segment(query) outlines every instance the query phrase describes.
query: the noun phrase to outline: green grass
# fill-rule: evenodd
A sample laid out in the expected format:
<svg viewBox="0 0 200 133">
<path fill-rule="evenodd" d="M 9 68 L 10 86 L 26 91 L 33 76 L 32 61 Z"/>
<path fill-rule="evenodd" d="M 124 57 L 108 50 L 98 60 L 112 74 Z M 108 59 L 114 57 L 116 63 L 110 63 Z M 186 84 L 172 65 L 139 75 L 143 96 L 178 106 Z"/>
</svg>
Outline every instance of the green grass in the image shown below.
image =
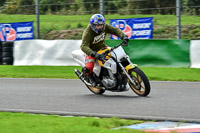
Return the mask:
<svg viewBox="0 0 200 133">
<path fill-rule="evenodd" d="M 45 27 L 50 25 L 54 25 L 58 26 L 58 28 L 64 27 L 68 24 L 70 24 L 72 28 L 76 28 L 79 23 L 83 24 L 86 27 L 89 22 L 91 15 L 40 15 L 41 27 Z M 107 23 L 109 23 L 110 19 L 120 19 L 133 18 L 152 17 L 154 18 L 154 24 L 157 25 L 174 26 L 178 23 L 175 22 L 177 21 L 175 15 L 120 15 L 116 14 L 114 15 L 105 15 L 105 20 L 106 18 Z M 12 15 L 0 14 L 0 18 L 2 18 L 4 19 L 0 19 L 0 23 L 19 22 L 33 21 L 36 22 L 36 16 L 34 15 Z M 196 16 L 182 15 L 181 17 L 182 25 L 199 25 L 200 17 Z"/>
<path fill-rule="evenodd" d="M 77 77 L 74 73 L 74 68 L 78 68 L 80 71 L 81 67 L 79 66 L 16 66 L 4 65 L 0 65 L 0 77 L 13 78 L 56 78 L 73 79 L 77 79 Z M 165 80 L 174 81 L 200 81 L 200 69 L 196 68 L 175 68 L 157 67 L 138 67 L 141 68 L 143 70 L 149 79 L 150 80 L 167 81 Z"/>
<path fill-rule="evenodd" d="M 141 123 L 144 121 L 128 120 L 116 118 L 100 118 L 102 119 L 89 117 L 88 118 L 80 117 L 64 117 L 52 115 L 39 115 L 22 113 L 18 113 L 0 112 L 0 132 L 3 133 L 142 133 L 142 131 L 138 131 L 129 129 L 122 128 L 124 129 L 117 129 L 113 130 L 113 128 L 128 125 Z"/>
<path fill-rule="evenodd" d="M 5 65 L 0 65 L 0 77 L 13 78 L 57 78 L 72 79 L 76 78 L 76 75 L 74 73 L 74 67 L 72 66 L 38 66 L 17 66 Z"/>
<path fill-rule="evenodd" d="M 145 72 L 150 80 L 167 81 L 200 81 L 200 69 L 198 68 L 168 68 L 162 67 L 164 68 L 160 67 L 142 67 L 141 69 Z"/>
<path fill-rule="evenodd" d="M 84 28 L 88 25 L 91 15 L 40 15 L 40 26 L 41 32 L 42 34 L 47 33 L 52 30 L 58 30 L 71 29 L 79 27 L 80 29 L 80 25 Z M 110 19 L 118 19 L 133 18 L 152 17 L 154 18 L 154 25 L 169 26 L 176 26 L 176 16 L 174 15 L 120 15 L 116 14 L 114 15 L 105 15 L 105 20 L 106 18 L 107 23 L 109 23 Z M 0 14 L 0 18 L 4 18 L 2 19 L 0 19 L 0 23 L 22 22 L 30 21 L 34 21 L 34 26 L 36 26 L 36 16 L 34 15 L 12 15 Z M 181 15 L 181 24 L 184 25 L 199 25 L 200 19 L 200 17 L 196 16 Z"/>
</svg>

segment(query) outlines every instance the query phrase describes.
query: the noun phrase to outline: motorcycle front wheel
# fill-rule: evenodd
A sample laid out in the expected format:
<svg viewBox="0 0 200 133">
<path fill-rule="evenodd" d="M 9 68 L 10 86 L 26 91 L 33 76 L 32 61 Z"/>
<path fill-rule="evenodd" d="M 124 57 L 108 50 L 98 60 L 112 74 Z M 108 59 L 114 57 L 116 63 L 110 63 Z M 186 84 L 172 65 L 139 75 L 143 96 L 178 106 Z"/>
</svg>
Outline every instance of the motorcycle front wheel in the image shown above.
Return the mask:
<svg viewBox="0 0 200 133">
<path fill-rule="evenodd" d="M 86 85 L 89 90 L 95 94 L 100 95 L 104 93 L 106 91 L 100 87 L 95 87 L 87 85 Z"/>
<path fill-rule="evenodd" d="M 142 70 L 137 67 L 135 68 L 134 68 L 130 70 L 129 71 L 128 73 L 133 81 L 134 81 L 135 85 L 135 87 L 130 81 L 129 79 L 128 82 L 131 88 L 137 95 L 141 96 L 145 96 L 149 95 L 150 91 L 150 84 L 148 79 Z"/>
</svg>

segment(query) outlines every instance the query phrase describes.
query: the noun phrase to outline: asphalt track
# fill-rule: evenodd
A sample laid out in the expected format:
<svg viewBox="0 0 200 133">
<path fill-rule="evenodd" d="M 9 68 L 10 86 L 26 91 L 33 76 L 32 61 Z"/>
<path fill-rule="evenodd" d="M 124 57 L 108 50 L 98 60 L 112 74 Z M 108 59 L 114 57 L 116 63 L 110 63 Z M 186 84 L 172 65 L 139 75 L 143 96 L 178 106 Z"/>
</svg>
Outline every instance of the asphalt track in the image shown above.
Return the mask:
<svg viewBox="0 0 200 133">
<path fill-rule="evenodd" d="M 152 89 L 149 96 L 145 97 L 139 97 L 131 90 L 124 92 L 119 93 L 106 91 L 103 95 L 95 95 L 90 92 L 84 85 L 81 81 L 77 80 L 57 79 L 16 79 L 0 78 L 0 111 L 21 112 L 35 113 L 64 115 L 77 116 L 85 116 L 108 117 L 117 117 L 131 119 L 154 120 L 166 120 L 177 121 L 196 122 L 200 123 L 200 82 L 178 82 L 150 81 Z"/>
</svg>

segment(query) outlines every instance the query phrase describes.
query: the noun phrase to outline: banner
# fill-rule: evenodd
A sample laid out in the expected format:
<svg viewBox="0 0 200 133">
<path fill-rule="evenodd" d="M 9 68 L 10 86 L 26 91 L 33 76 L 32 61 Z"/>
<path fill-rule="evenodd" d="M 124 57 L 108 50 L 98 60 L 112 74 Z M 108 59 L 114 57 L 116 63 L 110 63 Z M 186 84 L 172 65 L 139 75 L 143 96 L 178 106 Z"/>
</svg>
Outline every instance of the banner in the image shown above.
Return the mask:
<svg viewBox="0 0 200 133">
<path fill-rule="evenodd" d="M 113 27 L 117 27 L 121 29 L 127 36 L 128 34 L 129 39 L 152 39 L 153 33 L 153 18 L 151 17 L 149 18 L 139 18 L 123 19 L 112 19 L 111 18 L 110 23 Z M 111 39 L 120 39 L 117 36 L 111 35 Z"/>
<path fill-rule="evenodd" d="M 151 39 L 153 40 L 130 40 L 129 42 L 129 46 L 127 47 L 123 47 L 125 51 L 129 56 L 132 62 L 139 65 L 139 66 L 150 67 L 189 67 L 190 65 L 190 54 L 189 56 L 190 50 L 190 40 L 155 40 Z M 113 47 L 121 43 L 121 40 L 106 40 L 106 44 L 111 47 Z"/>
<path fill-rule="evenodd" d="M 34 38 L 33 27 L 33 22 L 20 22 L 18 23 L 0 23 L 0 41 L 12 41 L 25 40 L 29 40 Z"/>
</svg>

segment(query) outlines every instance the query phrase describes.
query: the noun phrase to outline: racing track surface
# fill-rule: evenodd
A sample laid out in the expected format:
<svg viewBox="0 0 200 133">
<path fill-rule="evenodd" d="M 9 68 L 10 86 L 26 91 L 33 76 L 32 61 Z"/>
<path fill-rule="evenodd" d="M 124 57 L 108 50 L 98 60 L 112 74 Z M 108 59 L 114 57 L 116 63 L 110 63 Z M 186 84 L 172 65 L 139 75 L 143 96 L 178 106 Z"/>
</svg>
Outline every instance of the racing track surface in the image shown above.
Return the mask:
<svg viewBox="0 0 200 133">
<path fill-rule="evenodd" d="M 0 111 L 23 112 L 34 113 L 55 114 L 62 115 L 85 116 L 110 117 L 117 117 L 134 119 L 153 120 L 166 120 L 179 121 L 196 122 L 200 122 L 200 82 L 167 82 L 151 81 L 151 85 L 152 89 L 150 95 L 147 97 L 140 97 L 135 94 L 132 90 L 125 92 L 117 93 L 107 91 L 102 95 L 95 95 L 90 92 L 84 85 L 81 81 L 77 80 L 57 79 L 10 79 L 0 78 Z"/>
</svg>

